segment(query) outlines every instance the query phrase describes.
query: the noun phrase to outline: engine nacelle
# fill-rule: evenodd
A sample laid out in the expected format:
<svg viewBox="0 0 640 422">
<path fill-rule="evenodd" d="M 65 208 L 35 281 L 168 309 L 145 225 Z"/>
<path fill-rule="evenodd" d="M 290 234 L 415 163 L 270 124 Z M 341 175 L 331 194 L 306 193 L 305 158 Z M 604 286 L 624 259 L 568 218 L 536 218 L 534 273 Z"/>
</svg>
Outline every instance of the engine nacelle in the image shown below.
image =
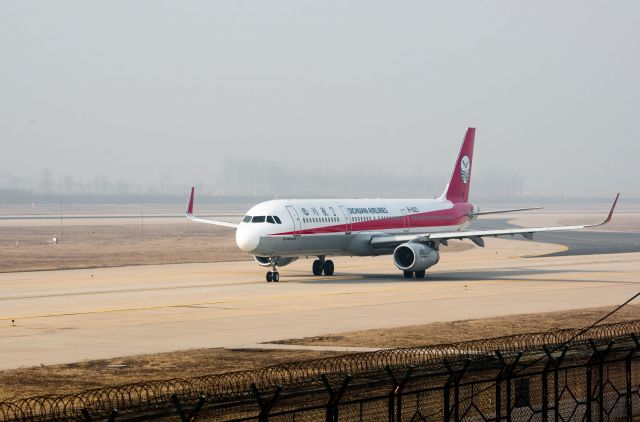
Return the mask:
<svg viewBox="0 0 640 422">
<path fill-rule="evenodd" d="M 254 259 L 257 264 L 263 267 L 271 267 L 271 258 L 268 257 L 254 256 Z M 297 260 L 297 257 L 276 257 L 277 261 L 277 266 L 280 267 L 285 266 Z"/>
<path fill-rule="evenodd" d="M 394 250 L 393 257 L 396 267 L 404 271 L 423 271 L 439 262 L 439 255 L 438 251 L 426 245 L 418 243 L 405 243 L 400 245 Z"/>
</svg>

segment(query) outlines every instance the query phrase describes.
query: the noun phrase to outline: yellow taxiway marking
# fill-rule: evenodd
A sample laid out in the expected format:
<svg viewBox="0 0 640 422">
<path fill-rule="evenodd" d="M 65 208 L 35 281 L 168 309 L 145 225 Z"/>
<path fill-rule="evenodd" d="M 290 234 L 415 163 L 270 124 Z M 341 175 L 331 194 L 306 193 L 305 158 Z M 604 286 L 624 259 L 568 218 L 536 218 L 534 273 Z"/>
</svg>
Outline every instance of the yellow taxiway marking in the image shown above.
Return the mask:
<svg viewBox="0 0 640 422">
<path fill-rule="evenodd" d="M 4 316 L 0 317 L 0 321 L 8 321 L 16 319 L 32 319 L 83 315 L 120 312 L 138 311 L 155 310 L 173 308 L 184 308 L 209 305 L 232 304 L 246 303 L 249 304 L 255 303 L 255 301 L 245 300 L 226 300 L 224 301 L 190 303 L 141 307 L 105 309 L 99 310 L 62 313 L 49 314 L 6 317 Z M 367 293 L 362 291 L 350 292 L 327 293 L 318 296 L 337 296 L 358 294 Z M 306 295 L 291 295 L 271 296 L 267 299 L 293 299 L 307 296 Z"/>
</svg>

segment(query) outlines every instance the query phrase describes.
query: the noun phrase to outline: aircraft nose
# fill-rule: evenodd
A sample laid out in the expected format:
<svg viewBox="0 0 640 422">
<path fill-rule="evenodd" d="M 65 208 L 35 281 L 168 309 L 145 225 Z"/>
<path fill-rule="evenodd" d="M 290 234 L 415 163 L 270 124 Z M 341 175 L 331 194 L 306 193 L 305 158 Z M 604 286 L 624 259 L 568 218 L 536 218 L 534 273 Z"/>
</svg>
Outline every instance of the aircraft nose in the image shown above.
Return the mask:
<svg viewBox="0 0 640 422">
<path fill-rule="evenodd" d="M 236 244 L 242 251 L 247 252 L 251 252 L 255 250 L 258 246 L 259 240 L 259 234 L 252 230 L 246 227 L 240 226 L 236 231 Z"/>
</svg>

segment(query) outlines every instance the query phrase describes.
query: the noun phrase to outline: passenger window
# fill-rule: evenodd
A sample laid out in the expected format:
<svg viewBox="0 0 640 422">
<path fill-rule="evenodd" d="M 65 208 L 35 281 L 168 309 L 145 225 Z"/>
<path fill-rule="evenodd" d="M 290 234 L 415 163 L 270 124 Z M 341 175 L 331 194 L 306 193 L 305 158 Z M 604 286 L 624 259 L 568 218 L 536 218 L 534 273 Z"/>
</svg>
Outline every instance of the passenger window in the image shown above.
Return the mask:
<svg viewBox="0 0 640 422">
<path fill-rule="evenodd" d="M 254 216 L 252 220 L 252 223 L 264 223 L 265 221 L 265 216 Z"/>
<path fill-rule="evenodd" d="M 267 220 L 268 223 L 275 224 L 275 221 L 272 216 L 267 216 L 266 220 Z"/>
<path fill-rule="evenodd" d="M 278 216 L 273 216 L 274 219 L 277 224 L 282 224 L 281 221 Z"/>
<path fill-rule="evenodd" d="M 251 216 L 247 215 L 247 217 L 246 215 L 242 221 L 245 223 L 250 223 L 252 218 Z"/>
</svg>

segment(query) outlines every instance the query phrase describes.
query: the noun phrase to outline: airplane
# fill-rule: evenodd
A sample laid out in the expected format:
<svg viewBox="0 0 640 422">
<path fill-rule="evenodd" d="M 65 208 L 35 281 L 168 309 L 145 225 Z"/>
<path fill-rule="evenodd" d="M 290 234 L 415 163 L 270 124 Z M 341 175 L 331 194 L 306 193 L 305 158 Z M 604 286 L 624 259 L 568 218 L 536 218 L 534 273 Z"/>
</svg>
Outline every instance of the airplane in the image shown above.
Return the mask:
<svg viewBox="0 0 640 422">
<path fill-rule="evenodd" d="M 440 256 L 440 247 L 455 239 L 466 239 L 484 248 L 484 237 L 492 237 L 520 235 L 532 241 L 534 233 L 542 232 L 575 230 L 607 224 L 611 219 L 620 194 L 617 194 L 607 217 L 601 223 L 566 226 L 523 228 L 488 230 L 464 230 L 470 223 L 480 216 L 529 210 L 541 208 L 520 208 L 481 212 L 478 206 L 468 202 L 472 169 L 475 128 L 469 127 L 466 132 L 448 184 L 440 197 L 433 199 L 284 199 L 266 201 L 252 206 L 239 224 L 196 217 L 194 213 L 194 190 L 192 186 L 185 217 L 193 221 L 217 225 L 236 229 L 235 240 L 240 249 L 252 255 L 258 265 L 271 268 L 266 274 L 266 282 L 277 282 L 281 279 L 277 268 L 285 266 L 302 257 L 317 257 L 312 264 L 313 276 L 334 275 L 334 263 L 326 258 L 332 256 L 367 256 L 392 255 L 395 266 L 402 271 L 405 278 L 424 278 L 427 269 L 438 263 Z"/>
</svg>

